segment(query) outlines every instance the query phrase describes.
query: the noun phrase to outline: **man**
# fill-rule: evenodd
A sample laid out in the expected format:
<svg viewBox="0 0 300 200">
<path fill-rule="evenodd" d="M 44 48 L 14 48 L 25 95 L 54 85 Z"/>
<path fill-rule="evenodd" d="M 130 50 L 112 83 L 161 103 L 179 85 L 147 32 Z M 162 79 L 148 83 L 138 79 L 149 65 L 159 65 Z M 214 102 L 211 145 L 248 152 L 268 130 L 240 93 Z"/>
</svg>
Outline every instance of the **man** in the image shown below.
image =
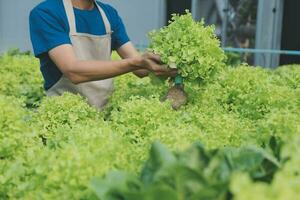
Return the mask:
<svg viewBox="0 0 300 200">
<path fill-rule="evenodd" d="M 31 39 L 35 55 L 40 59 L 41 69 L 45 82 L 45 89 L 48 96 L 60 95 L 67 91 L 84 96 L 91 105 L 101 108 L 106 104 L 113 90 L 113 82 L 112 78 L 127 73 L 131 72 L 140 77 L 147 76 L 149 72 L 153 72 L 159 76 L 174 76 L 177 72 L 172 70 L 161 64 L 160 56 L 149 53 L 140 55 L 129 40 L 123 23 L 116 10 L 109 5 L 91 0 L 46 0 L 33 9 L 30 14 L 30 29 Z M 123 59 L 119 61 L 110 61 L 111 50 L 116 50 Z"/>
</svg>

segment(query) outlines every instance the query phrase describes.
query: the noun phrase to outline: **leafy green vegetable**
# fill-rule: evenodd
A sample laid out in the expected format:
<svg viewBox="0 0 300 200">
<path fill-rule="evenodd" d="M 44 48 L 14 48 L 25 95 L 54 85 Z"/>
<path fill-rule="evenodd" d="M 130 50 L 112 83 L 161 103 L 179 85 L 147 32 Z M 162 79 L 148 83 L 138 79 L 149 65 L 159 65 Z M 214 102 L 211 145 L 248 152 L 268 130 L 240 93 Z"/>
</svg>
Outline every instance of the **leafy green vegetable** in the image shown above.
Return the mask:
<svg viewBox="0 0 300 200">
<path fill-rule="evenodd" d="M 242 172 L 248 173 L 254 179 L 262 179 L 271 180 L 273 175 L 278 168 L 279 164 L 276 159 L 261 149 L 251 147 L 233 148 L 228 148 L 208 151 L 199 143 L 194 145 L 189 149 L 180 153 L 173 153 L 158 143 L 154 143 L 151 150 L 149 159 L 141 172 L 141 178 L 122 172 L 111 172 L 104 178 L 96 178 L 92 180 L 92 185 L 100 200 L 130 200 L 151 200 L 163 195 L 164 200 L 215 199 L 226 199 L 230 194 L 228 189 L 231 176 L 233 173 Z"/>
<path fill-rule="evenodd" d="M 223 68 L 213 77 L 207 79 L 205 84 L 195 84 L 186 81 L 185 88 L 189 95 L 189 104 L 176 111 L 171 110 L 168 102 L 161 102 L 159 98 L 169 84 L 152 85 L 151 78 L 138 79 L 132 75 L 119 76 L 115 82 L 116 88 L 108 106 L 101 113 L 87 104 L 84 98 L 68 93 L 60 97 L 44 98 L 42 88 L 42 81 L 37 60 L 33 56 L 5 54 L 0 59 L 0 199 L 98 199 L 97 195 L 114 198 L 122 195 L 131 200 L 192 198 L 199 199 L 289 199 L 294 200 L 299 197 L 299 154 L 300 114 L 299 66 L 285 66 L 271 71 L 259 67 L 239 66 L 232 68 Z M 153 141 L 158 141 L 167 147 L 155 142 L 150 157 L 145 165 Z M 91 179 L 97 183 L 93 189 L 90 185 Z M 189 145 L 196 142 L 195 146 L 185 150 Z M 114 179 L 118 179 L 118 185 L 111 183 Z M 106 178 L 95 178 L 106 174 Z M 110 178 L 110 185 L 104 186 Z M 206 148 L 197 142 L 201 141 Z M 139 174 L 141 168 L 145 169 Z"/>
<path fill-rule="evenodd" d="M 12 159 L 25 149 L 27 146 L 34 145 L 34 134 L 30 127 L 28 126 L 26 118 L 28 117 L 28 113 L 23 106 L 23 102 L 13 97 L 9 97 L 0 95 L 0 152 L 0 161 L 6 159 Z"/>
<path fill-rule="evenodd" d="M 168 26 L 154 31 L 150 32 L 149 36 L 150 40 L 150 45 L 149 50 L 161 56 L 163 62 L 167 64 L 171 68 L 175 68 L 179 70 L 179 74 L 189 82 L 201 82 L 211 80 L 215 74 L 221 71 L 225 67 L 224 62 L 226 57 L 223 51 L 220 47 L 220 43 L 215 34 L 213 26 L 204 27 L 204 21 L 197 22 L 193 20 L 191 13 L 188 12 L 184 15 L 178 15 L 174 14 Z"/>
<path fill-rule="evenodd" d="M 6 54 L 0 57 L 0 94 L 2 94 L 10 96 L 14 96 L 18 98 L 22 98 L 25 100 L 25 104 L 29 107 L 34 107 L 37 102 L 41 100 L 44 95 L 43 83 L 43 79 L 39 69 L 38 60 L 32 56 L 20 55 L 10 56 Z"/>
<path fill-rule="evenodd" d="M 287 161 L 282 169 L 276 173 L 274 178 L 271 184 L 267 184 L 262 182 L 254 182 L 245 174 L 238 174 L 234 176 L 231 185 L 231 190 L 234 195 L 234 200 L 249 200 L 253 199 L 266 200 L 292 200 L 299 199 L 300 183 L 300 175 L 299 162 L 300 164 L 299 153 L 300 139 L 298 135 L 293 141 L 285 145 L 282 154 L 283 159 Z"/>
</svg>

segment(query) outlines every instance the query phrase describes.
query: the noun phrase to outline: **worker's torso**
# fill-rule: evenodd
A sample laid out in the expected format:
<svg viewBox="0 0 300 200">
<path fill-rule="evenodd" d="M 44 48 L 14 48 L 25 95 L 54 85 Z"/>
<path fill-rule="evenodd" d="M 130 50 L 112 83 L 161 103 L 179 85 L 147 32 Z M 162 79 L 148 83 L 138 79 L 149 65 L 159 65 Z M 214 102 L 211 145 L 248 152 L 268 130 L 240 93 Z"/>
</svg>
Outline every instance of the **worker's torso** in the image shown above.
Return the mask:
<svg viewBox="0 0 300 200">
<path fill-rule="evenodd" d="M 69 27 L 69 37 L 74 51 L 77 59 L 82 61 L 87 60 L 93 60 L 106 61 L 111 59 L 111 33 L 112 35 L 111 25 L 105 13 L 101 7 L 95 3 L 97 10 L 102 18 L 104 24 L 105 30 L 105 34 L 100 36 L 86 33 L 81 33 L 77 31 L 74 9 L 71 0 L 63 0 L 65 11 L 67 15 Z M 93 81 L 77 84 L 72 83 L 67 76 L 63 75 L 47 92 L 46 92 L 48 96 L 56 96 L 64 94 L 65 92 L 69 92 L 80 95 L 86 98 L 89 104 L 99 109 L 103 108 L 106 104 L 113 90 L 113 79 L 109 79 L 103 80 Z"/>
<path fill-rule="evenodd" d="M 69 36 L 70 29 L 68 20 L 62 0 L 47 0 L 39 5 L 33 10 L 35 15 L 38 20 L 31 21 L 31 38 L 33 45 L 35 54 L 40 60 L 42 73 L 45 81 L 44 88 L 47 90 L 57 83 L 63 75 L 58 68 L 49 57 L 48 52 L 52 47 L 67 43 L 71 44 L 71 40 Z M 100 36 L 106 34 L 105 26 L 102 18 L 96 6 L 95 6 L 93 10 L 82 10 L 74 8 L 77 32 Z M 113 33 L 111 39 L 111 49 L 116 49 L 125 43 L 129 41 L 124 25 L 116 10 L 109 5 L 98 2 L 96 3 L 102 8 L 110 23 Z"/>
</svg>

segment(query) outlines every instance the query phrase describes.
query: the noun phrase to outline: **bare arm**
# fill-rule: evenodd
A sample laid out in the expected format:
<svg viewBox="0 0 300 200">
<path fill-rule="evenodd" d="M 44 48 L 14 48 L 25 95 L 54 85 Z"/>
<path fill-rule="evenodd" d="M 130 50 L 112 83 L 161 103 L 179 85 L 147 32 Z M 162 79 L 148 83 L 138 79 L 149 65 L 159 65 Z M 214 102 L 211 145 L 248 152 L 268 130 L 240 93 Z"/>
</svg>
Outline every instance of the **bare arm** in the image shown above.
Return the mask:
<svg viewBox="0 0 300 200">
<path fill-rule="evenodd" d="M 66 44 L 57 47 L 49 51 L 49 55 L 52 60 L 58 67 L 62 72 L 65 75 L 75 84 L 86 82 L 111 78 L 130 72 L 132 72 L 141 69 L 146 69 L 152 71 L 156 73 L 161 73 L 167 71 L 171 71 L 164 66 L 159 64 L 160 60 L 159 56 L 152 54 L 145 54 L 142 56 L 136 56 L 132 58 L 128 58 L 118 61 L 95 61 L 97 60 L 82 61 L 77 59 L 74 51 L 72 45 Z"/>
<path fill-rule="evenodd" d="M 140 55 L 140 53 L 139 53 L 131 42 L 127 42 L 127 43 L 121 46 L 117 51 L 121 58 L 125 59 L 129 58 L 133 58 L 141 56 Z M 149 71 L 149 70 L 144 69 L 140 69 L 132 72 L 137 76 L 141 78 L 148 76 L 150 72 Z"/>
</svg>

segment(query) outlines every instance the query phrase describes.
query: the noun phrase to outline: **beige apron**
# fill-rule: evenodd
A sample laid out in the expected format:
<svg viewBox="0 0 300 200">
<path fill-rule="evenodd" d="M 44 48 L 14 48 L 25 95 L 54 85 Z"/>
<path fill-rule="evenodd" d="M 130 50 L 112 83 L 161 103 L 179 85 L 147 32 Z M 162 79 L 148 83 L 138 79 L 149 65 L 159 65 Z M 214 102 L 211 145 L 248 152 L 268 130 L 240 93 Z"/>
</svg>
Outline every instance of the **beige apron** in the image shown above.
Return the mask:
<svg viewBox="0 0 300 200">
<path fill-rule="evenodd" d="M 104 22 L 105 27 L 106 31 L 106 35 L 101 36 L 82 33 L 78 33 L 76 29 L 76 24 L 74 11 L 73 6 L 71 0 L 63 0 L 64 5 L 68 20 L 70 29 L 70 39 L 76 55 L 79 60 L 111 60 L 111 27 L 107 17 L 102 8 L 95 2 L 95 4 L 98 8 Z M 71 82 L 67 77 L 63 75 L 59 81 L 52 87 L 46 92 L 48 96 L 56 96 L 61 95 L 65 92 L 70 92 L 75 94 L 79 94 L 87 98 L 89 104 L 96 107 L 100 109 L 104 107 L 108 101 L 109 97 L 113 90 L 113 79 L 109 79 L 105 80 L 83 83 L 76 85 Z"/>
</svg>

